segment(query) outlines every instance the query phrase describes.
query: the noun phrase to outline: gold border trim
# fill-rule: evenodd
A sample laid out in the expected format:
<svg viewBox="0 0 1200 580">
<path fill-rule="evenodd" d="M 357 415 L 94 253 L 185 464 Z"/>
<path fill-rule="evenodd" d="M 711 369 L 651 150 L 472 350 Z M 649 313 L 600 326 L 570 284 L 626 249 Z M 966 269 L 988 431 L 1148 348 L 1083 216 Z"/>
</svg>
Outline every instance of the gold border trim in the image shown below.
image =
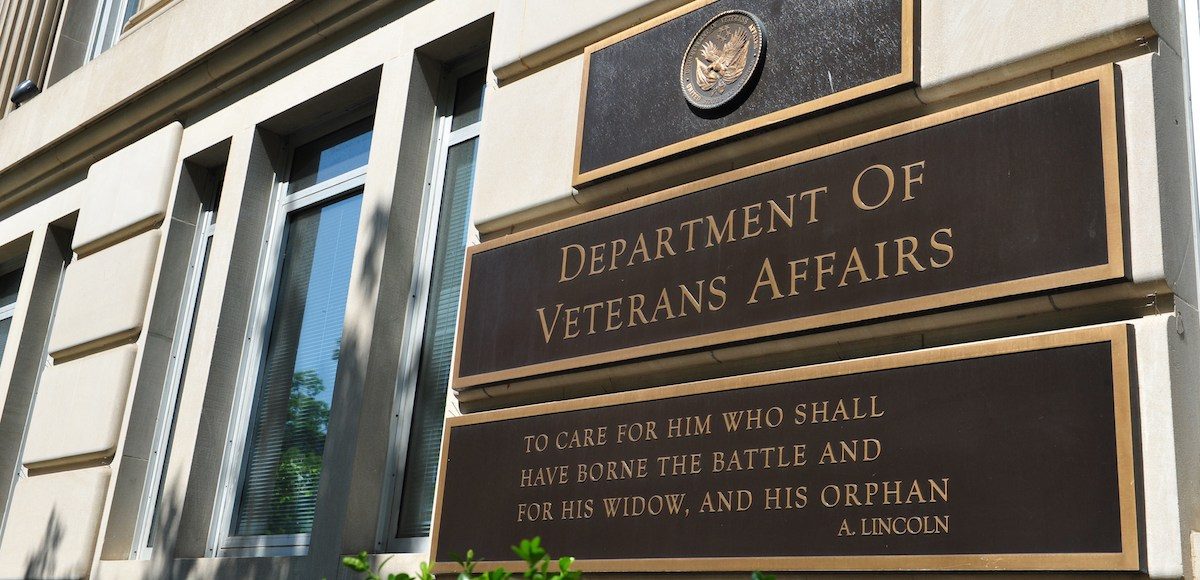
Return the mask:
<svg viewBox="0 0 1200 580">
<path fill-rule="evenodd" d="M 1130 324 L 1114 324 L 1000 339 L 736 376 L 478 413 L 447 419 L 443 438 L 429 560 L 436 559 L 450 437 L 455 427 L 565 412 L 853 374 L 1101 342 L 1111 343 L 1119 513 L 1122 551 L 1115 553 L 990 554 L 767 557 L 626 559 L 578 560 L 577 569 L 589 572 L 747 571 L 756 569 L 778 571 L 890 571 L 915 570 L 964 571 L 991 570 L 1058 571 L 1138 570 L 1140 565 L 1132 420 Z M 516 570 L 524 564 L 513 560 L 487 564 Z M 453 563 L 436 563 L 436 572 L 453 572 Z"/>
<path fill-rule="evenodd" d="M 607 165 L 581 173 L 580 169 L 583 133 L 591 59 L 593 53 L 708 5 L 717 0 L 698 0 L 588 46 L 584 51 L 583 73 L 572 172 L 572 186 L 577 187 L 611 175 L 698 147 L 785 121 L 862 97 L 914 82 L 915 78 L 914 24 L 915 16 L 914 0 L 901 0 L 901 23 L 900 72 L 896 74 L 850 88 L 687 139 Z"/>
<path fill-rule="evenodd" d="M 654 355 L 693 349 L 925 310 L 1120 278 L 1125 277 L 1123 219 L 1121 210 L 1114 75 L 1113 66 L 1108 64 L 965 105 L 672 188 L 476 245 L 467 249 L 459 311 L 451 385 L 456 390 Z M 1099 83 L 1099 108 L 1104 177 L 1108 260 L 1105 264 L 833 312 L 692 336 L 466 376 L 460 373 L 463 334 L 473 259 L 477 254 L 567 228 L 626 212 L 709 188 L 809 161 L 1093 82 Z"/>
</svg>

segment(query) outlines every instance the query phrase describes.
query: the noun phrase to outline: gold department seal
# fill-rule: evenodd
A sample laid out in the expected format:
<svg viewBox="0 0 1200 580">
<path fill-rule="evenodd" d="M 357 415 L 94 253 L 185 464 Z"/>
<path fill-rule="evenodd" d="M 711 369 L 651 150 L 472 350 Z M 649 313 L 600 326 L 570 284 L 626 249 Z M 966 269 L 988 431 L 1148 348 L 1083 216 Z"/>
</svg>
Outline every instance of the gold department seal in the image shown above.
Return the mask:
<svg viewBox="0 0 1200 580">
<path fill-rule="evenodd" d="M 762 57 L 763 41 L 761 21 L 751 13 L 739 9 L 720 13 L 705 24 L 692 40 L 684 54 L 680 72 L 681 90 L 689 103 L 699 109 L 715 109 L 731 101 L 741 93 L 754 73 Z"/>
</svg>

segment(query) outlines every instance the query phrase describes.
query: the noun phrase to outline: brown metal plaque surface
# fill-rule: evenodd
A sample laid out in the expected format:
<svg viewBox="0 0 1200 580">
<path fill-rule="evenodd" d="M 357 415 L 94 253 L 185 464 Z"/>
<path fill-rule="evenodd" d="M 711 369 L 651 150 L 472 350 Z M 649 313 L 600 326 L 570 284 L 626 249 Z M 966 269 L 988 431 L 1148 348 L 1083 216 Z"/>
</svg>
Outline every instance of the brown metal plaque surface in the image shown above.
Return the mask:
<svg viewBox="0 0 1200 580">
<path fill-rule="evenodd" d="M 913 81 L 913 0 L 857 0 L 853 2 L 818 0 L 699 0 L 586 48 L 574 180 L 577 185 L 872 94 L 886 92 Z M 732 13 L 754 25 L 749 60 L 743 64 L 724 34 L 708 35 L 713 20 Z M 710 73 L 713 87 L 706 84 L 703 72 Z M 701 53 L 708 40 L 714 44 Z"/>
<path fill-rule="evenodd" d="M 1111 67 L 1103 67 L 761 164 L 476 246 L 469 251 L 454 385 L 459 388 L 827 326 L 1123 277 L 1124 265 Z"/>
<path fill-rule="evenodd" d="M 979 343 L 469 415 L 448 420 L 432 553 L 440 563 L 469 548 L 486 560 L 510 561 L 509 546 L 521 538 L 541 536 L 557 555 L 574 555 L 588 571 L 763 570 L 1046 570 L 1137 569 L 1138 559 L 1132 440 L 1129 326 L 1109 326 Z"/>
</svg>

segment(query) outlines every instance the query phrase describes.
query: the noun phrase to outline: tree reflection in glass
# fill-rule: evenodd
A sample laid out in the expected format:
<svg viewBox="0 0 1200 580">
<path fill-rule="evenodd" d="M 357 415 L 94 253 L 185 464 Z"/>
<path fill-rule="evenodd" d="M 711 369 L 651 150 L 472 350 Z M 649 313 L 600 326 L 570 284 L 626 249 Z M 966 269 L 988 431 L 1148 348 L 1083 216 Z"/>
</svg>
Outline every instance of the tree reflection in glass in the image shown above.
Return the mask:
<svg viewBox="0 0 1200 580">
<path fill-rule="evenodd" d="M 311 530 L 338 363 L 337 356 L 343 325 L 361 201 L 360 191 L 324 204 L 288 214 L 278 289 L 272 312 L 271 325 L 254 407 L 234 529 L 235 535 L 274 535 L 306 533 Z"/>
</svg>

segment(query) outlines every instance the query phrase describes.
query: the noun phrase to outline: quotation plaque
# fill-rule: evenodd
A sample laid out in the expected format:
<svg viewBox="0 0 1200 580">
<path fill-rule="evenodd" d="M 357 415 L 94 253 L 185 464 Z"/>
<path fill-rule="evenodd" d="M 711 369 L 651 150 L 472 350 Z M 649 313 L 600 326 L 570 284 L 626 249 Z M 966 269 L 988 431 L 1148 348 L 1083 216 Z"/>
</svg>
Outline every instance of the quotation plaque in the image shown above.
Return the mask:
<svg viewBox="0 0 1200 580">
<path fill-rule="evenodd" d="M 1138 565 L 1129 365 L 1131 345 L 1126 324 L 962 345 L 475 414 L 448 419 L 431 552 L 443 567 L 470 548 L 483 560 L 517 569 L 508 547 L 522 538 L 540 536 L 559 554 L 575 556 L 586 571 L 905 570 L 1136 570 Z"/>
</svg>

